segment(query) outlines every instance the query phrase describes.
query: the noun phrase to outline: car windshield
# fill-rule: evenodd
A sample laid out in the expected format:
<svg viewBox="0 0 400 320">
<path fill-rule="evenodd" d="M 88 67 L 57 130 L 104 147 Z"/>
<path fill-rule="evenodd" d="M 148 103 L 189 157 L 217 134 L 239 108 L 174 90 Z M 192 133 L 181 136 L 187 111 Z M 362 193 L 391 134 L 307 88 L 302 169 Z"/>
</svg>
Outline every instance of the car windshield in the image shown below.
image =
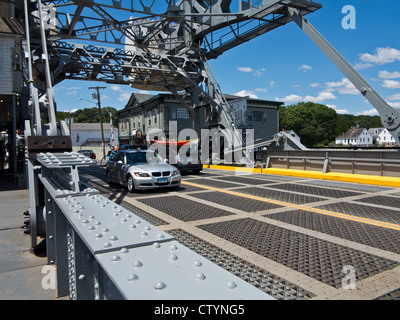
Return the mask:
<svg viewBox="0 0 400 320">
<path fill-rule="evenodd" d="M 162 162 L 163 160 L 157 153 L 149 152 L 137 152 L 133 153 L 126 153 L 126 162 L 129 164 L 148 163 L 153 163 Z"/>
</svg>

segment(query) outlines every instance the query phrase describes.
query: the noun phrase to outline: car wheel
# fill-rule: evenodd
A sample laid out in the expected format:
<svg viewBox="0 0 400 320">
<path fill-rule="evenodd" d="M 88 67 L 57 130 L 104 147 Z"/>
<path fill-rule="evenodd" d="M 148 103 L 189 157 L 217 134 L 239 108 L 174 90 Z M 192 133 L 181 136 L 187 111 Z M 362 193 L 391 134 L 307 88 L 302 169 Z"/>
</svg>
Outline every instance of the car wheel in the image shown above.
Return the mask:
<svg viewBox="0 0 400 320">
<path fill-rule="evenodd" d="M 106 180 L 109 185 L 113 184 L 112 183 L 111 179 L 111 175 L 109 171 L 107 171 L 106 174 Z"/>
<path fill-rule="evenodd" d="M 129 192 L 134 192 L 135 190 L 133 178 L 130 174 L 127 179 L 127 187 Z"/>
</svg>

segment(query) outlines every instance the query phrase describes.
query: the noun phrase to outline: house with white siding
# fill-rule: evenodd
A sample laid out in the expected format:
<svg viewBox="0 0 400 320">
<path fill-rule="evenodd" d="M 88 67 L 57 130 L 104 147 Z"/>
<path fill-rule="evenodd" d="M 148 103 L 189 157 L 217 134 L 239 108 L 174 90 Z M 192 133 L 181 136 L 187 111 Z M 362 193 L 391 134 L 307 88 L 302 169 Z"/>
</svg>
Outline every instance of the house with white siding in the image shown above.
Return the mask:
<svg viewBox="0 0 400 320">
<path fill-rule="evenodd" d="M 373 138 L 372 136 L 367 129 L 363 128 L 358 128 L 354 127 L 350 129 L 347 132 L 340 136 L 335 139 L 335 143 L 338 145 L 351 146 L 358 146 L 362 147 L 369 146 L 373 145 Z"/>
<path fill-rule="evenodd" d="M 378 135 L 376 140 L 378 144 L 383 145 L 386 147 L 392 147 L 397 145 L 395 140 L 388 130 L 385 127 Z"/>
</svg>

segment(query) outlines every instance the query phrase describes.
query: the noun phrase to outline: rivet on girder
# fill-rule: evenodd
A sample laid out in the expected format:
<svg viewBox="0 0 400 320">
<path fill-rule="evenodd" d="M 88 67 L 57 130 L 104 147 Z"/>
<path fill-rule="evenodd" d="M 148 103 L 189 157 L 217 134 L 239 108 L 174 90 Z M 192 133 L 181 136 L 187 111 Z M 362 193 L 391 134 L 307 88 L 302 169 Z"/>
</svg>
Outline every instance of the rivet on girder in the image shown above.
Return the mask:
<svg viewBox="0 0 400 320">
<path fill-rule="evenodd" d="M 174 261 L 178 259 L 178 256 L 174 254 L 171 254 L 169 258 L 171 261 Z"/>
<path fill-rule="evenodd" d="M 198 280 L 203 280 L 207 277 L 203 274 L 205 273 L 200 273 L 196 274 L 195 278 Z"/>
<path fill-rule="evenodd" d="M 166 284 L 164 282 L 160 281 L 158 282 L 154 285 L 154 287 L 155 289 L 160 290 L 166 288 Z"/>
<path fill-rule="evenodd" d="M 108 242 L 104 244 L 104 247 L 107 248 L 112 246 L 112 244 Z"/>
<path fill-rule="evenodd" d="M 127 279 L 129 281 L 139 280 L 138 279 L 140 278 L 135 274 L 133 273 L 129 275 Z"/>
<path fill-rule="evenodd" d="M 237 286 L 235 282 L 231 281 L 230 281 L 226 284 L 227 286 L 227 288 L 232 289 L 236 288 Z"/>
<path fill-rule="evenodd" d="M 143 265 L 143 264 L 140 260 L 136 260 L 135 262 L 134 260 L 133 267 L 138 268 L 142 267 Z"/>
<path fill-rule="evenodd" d="M 121 257 L 117 255 L 115 255 L 110 259 L 113 261 L 117 261 L 121 260 Z"/>
<path fill-rule="evenodd" d="M 126 248 L 123 248 L 119 251 L 123 254 L 125 254 L 129 252 L 130 251 Z"/>
<path fill-rule="evenodd" d="M 114 241 L 118 240 L 118 237 L 116 235 L 112 235 L 109 239 L 113 241 Z"/>
<path fill-rule="evenodd" d="M 195 260 L 194 262 L 194 266 L 197 267 L 198 267 L 202 266 L 202 262 L 198 260 Z"/>
<path fill-rule="evenodd" d="M 156 249 L 161 247 L 160 243 L 156 242 L 154 243 L 153 244 L 153 248 L 157 248 Z"/>
<path fill-rule="evenodd" d="M 171 251 L 175 251 L 179 248 L 175 245 L 171 245 L 170 248 Z"/>
</svg>

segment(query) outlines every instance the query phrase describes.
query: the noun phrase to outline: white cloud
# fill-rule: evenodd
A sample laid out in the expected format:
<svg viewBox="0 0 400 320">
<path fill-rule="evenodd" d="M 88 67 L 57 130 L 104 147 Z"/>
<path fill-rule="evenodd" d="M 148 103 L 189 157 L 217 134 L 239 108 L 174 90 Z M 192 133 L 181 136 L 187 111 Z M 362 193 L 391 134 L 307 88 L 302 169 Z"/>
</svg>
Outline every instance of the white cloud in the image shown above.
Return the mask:
<svg viewBox="0 0 400 320">
<path fill-rule="evenodd" d="M 366 63 L 358 62 L 354 65 L 354 69 L 359 70 L 363 70 L 371 67 L 374 65 L 371 63 Z"/>
<path fill-rule="evenodd" d="M 400 89 L 400 81 L 392 80 L 387 80 L 387 79 L 383 81 L 382 87 L 389 89 Z"/>
<path fill-rule="evenodd" d="M 395 79 L 400 78 L 400 72 L 397 71 L 393 72 L 389 72 L 385 70 L 383 71 L 379 71 L 379 77 L 385 79 Z"/>
<path fill-rule="evenodd" d="M 290 103 L 294 103 L 304 101 L 304 98 L 302 96 L 293 94 L 291 95 L 289 95 L 283 98 L 280 98 L 276 97 L 275 100 L 278 101 L 282 101 L 286 103 L 286 104 Z"/>
<path fill-rule="evenodd" d="M 110 88 L 114 91 L 119 92 L 124 92 L 124 91 L 120 86 L 116 85 L 112 85 Z"/>
<path fill-rule="evenodd" d="M 327 104 L 325 105 L 333 109 L 339 114 L 349 114 L 350 112 L 346 109 L 338 109 L 340 108 L 335 105 L 329 104 Z"/>
<path fill-rule="evenodd" d="M 253 72 L 254 69 L 250 67 L 238 67 L 237 69 L 242 72 L 247 72 L 245 73 Z"/>
<path fill-rule="evenodd" d="M 327 100 L 333 100 L 338 98 L 330 91 L 327 91 L 325 90 L 318 93 L 318 96 L 315 97 L 310 95 L 305 97 L 304 100 L 304 101 L 308 101 L 316 103 L 321 103 Z"/>
<path fill-rule="evenodd" d="M 64 110 L 63 112 L 70 113 L 72 113 L 70 114 L 74 113 L 80 109 L 75 108 L 75 109 L 68 110 Z"/>
<path fill-rule="evenodd" d="M 371 115 L 369 116 L 375 115 L 379 115 L 378 111 L 374 108 L 373 109 L 362 111 L 364 112 L 359 112 L 355 114 L 357 115 Z"/>
<path fill-rule="evenodd" d="M 396 95 L 392 95 L 388 97 L 387 98 L 387 99 L 392 101 L 396 100 L 400 100 L 400 94 L 394 94 Z"/>
<path fill-rule="evenodd" d="M 249 97 L 254 99 L 258 99 L 257 95 L 255 95 L 253 91 L 242 90 L 238 92 L 233 95 L 243 97 L 249 96 Z"/>
<path fill-rule="evenodd" d="M 258 92 L 266 92 L 269 90 L 265 88 L 256 88 L 255 91 Z"/>
<path fill-rule="evenodd" d="M 389 102 L 388 104 L 393 107 L 396 108 L 400 108 L 400 102 Z"/>
<path fill-rule="evenodd" d="M 283 98 L 275 98 L 276 101 L 284 101 L 287 105 L 287 103 L 291 103 L 302 102 L 302 101 L 307 102 L 321 103 L 327 100 L 333 100 L 338 98 L 329 90 L 325 90 L 320 92 L 319 92 L 317 96 L 313 96 L 309 95 L 304 97 L 299 95 L 293 94 L 287 96 Z"/>
<path fill-rule="evenodd" d="M 306 72 L 312 70 L 312 67 L 308 65 L 302 64 L 304 65 L 299 66 L 298 70 Z"/>
<path fill-rule="evenodd" d="M 118 98 L 118 100 L 122 102 L 127 101 L 130 99 L 131 95 L 131 93 L 129 92 L 123 92 L 125 93 L 121 93 Z"/>
<path fill-rule="evenodd" d="M 260 77 L 266 72 L 266 68 L 262 68 L 258 70 L 256 70 L 250 67 L 238 67 L 237 70 L 241 72 L 250 73 L 252 73 L 253 76 Z"/>
<path fill-rule="evenodd" d="M 313 83 L 309 85 L 314 88 L 319 87 L 321 87 L 321 84 L 317 83 Z"/>
<path fill-rule="evenodd" d="M 397 61 L 400 61 L 400 50 L 388 47 L 384 48 L 380 47 L 376 49 L 374 54 L 364 53 L 360 55 L 360 58 L 363 62 L 377 64 L 377 65 L 381 65 Z"/>
<path fill-rule="evenodd" d="M 79 92 L 76 90 L 72 90 L 74 91 L 68 91 L 67 90 L 66 95 L 75 95 Z"/>
<path fill-rule="evenodd" d="M 348 94 L 349 95 L 355 95 L 359 94 L 359 90 L 346 78 L 344 78 L 340 81 L 336 82 L 326 82 L 325 84 L 327 88 L 329 88 L 337 90 L 338 93 L 342 95 Z"/>
</svg>

